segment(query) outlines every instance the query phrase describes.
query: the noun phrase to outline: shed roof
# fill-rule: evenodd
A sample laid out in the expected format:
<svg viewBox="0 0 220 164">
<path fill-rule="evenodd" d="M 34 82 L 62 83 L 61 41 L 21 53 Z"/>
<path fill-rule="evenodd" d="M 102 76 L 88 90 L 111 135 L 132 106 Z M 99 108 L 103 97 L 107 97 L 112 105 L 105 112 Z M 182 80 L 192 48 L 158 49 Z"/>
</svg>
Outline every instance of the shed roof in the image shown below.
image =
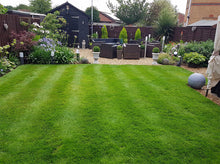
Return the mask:
<svg viewBox="0 0 220 164">
<path fill-rule="evenodd" d="M 189 26 L 204 26 L 202 27 L 206 26 L 210 26 L 208 27 L 212 26 L 210 27 L 218 25 L 217 24 L 217 20 L 201 20 L 199 21 L 198 21 L 192 24 L 188 25 Z"/>
<path fill-rule="evenodd" d="M 60 9 L 61 8 L 65 7 L 66 9 L 66 5 L 68 5 L 76 10 L 84 15 L 89 18 L 89 16 L 83 11 L 77 8 L 71 4 L 67 1 L 67 2 L 64 3 L 56 7 L 48 12 L 48 13 L 55 12 L 55 11 Z"/>
<path fill-rule="evenodd" d="M 18 14 L 23 15 L 36 16 L 40 16 L 44 17 L 47 15 L 43 14 L 30 12 L 17 10 L 9 10 L 8 13 L 11 14 Z"/>
</svg>

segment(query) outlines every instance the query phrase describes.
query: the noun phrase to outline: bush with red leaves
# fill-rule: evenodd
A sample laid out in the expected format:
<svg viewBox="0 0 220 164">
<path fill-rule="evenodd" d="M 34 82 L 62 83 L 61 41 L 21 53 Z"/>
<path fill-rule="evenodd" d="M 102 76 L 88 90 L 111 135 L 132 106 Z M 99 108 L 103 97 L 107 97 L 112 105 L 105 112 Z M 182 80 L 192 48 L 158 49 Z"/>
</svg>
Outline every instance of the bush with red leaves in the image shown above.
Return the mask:
<svg viewBox="0 0 220 164">
<path fill-rule="evenodd" d="M 19 33 L 18 34 L 13 32 L 11 34 L 10 38 L 12 39 L 16 39 L 16 40 L 13 50 L 16 52 L 28 52 L 28 53 L 32 50 L 33 46 L 37 44 L 37 42 L 33 40 L 35 38 L 35 34 L 33 32 L 23 31 Z"/>
</svg>

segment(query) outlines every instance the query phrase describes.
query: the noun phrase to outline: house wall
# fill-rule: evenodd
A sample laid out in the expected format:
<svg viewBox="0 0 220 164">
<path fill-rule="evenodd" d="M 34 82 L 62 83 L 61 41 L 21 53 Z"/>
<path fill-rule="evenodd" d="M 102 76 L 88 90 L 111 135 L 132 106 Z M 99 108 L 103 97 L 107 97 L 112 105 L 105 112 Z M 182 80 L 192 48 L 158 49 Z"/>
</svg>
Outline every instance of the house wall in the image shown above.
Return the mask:
<svg viewBox="0 0 220 164">
<path fill-rule="evenodd" d="M 220 0 L 192 0 L 191 4 L 190 15 L 189 21 L 188 25 L 198 21 L 202 19 L 217 20 L 218 16 L 219 14 L 220 16 Z M 187 0 L 186 12 L 185 14 L 184 21 L 186 24 L 188 12 L 190 0 Z"/>
</svg>

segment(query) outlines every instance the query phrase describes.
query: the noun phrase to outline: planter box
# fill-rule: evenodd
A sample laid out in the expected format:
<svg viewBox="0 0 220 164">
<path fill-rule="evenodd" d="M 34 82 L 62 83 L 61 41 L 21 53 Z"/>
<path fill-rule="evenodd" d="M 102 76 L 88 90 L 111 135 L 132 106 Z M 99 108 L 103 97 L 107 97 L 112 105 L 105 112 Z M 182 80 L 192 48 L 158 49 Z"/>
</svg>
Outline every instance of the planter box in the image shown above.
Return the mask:
<svg viewBox="0 0 220 164">
<path fill-rule="evenodd" d="M 124 51 L 120 50 L 117 50 L 117 57 L 118 59 L 122 59 L 123 57 L 122 56 L 122 52 Z"/>
</svg>

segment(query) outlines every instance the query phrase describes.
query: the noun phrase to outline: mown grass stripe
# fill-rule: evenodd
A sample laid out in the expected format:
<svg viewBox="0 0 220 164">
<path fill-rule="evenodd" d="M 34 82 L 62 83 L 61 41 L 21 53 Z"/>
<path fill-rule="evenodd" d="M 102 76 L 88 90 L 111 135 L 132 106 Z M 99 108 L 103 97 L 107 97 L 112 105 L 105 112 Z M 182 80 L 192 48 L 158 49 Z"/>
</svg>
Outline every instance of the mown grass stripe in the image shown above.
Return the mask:
<svg viewBox="0 0 220 164">
<path fill-rule="evenodd" d="M 101 65 L 51 65 L 47 73 L 42 73 L 38 80 L 33 80 L 35 87 L 27 85 L 28 89 L 36 94 L 36 98 L 31 94 L 32 99 L 24 103 L 25 107 L 18 115 L 6 110 L 4 114 L 8 114 L 10 119 L 4 116 L 0 121 L 11 128 L 7 131 L 3 124 L 3 132 L 4 140 L 0 140 L 6 148 L 4 149 L 0 146 L 0 163 L 115 163 L 196 163 L 200 162 L 205 163 L 220 162 L 219 155 L 220 144 L 219 129 L 219 107 L 199 95 L 185 84 L 185 80 L 188 76 L 189 72 L 183 70 L 175 67 L 149 66 L 135 66 L 127 65 L 123 66 Z M 204 109 L 196 109 L 201 103 Z M 17 90 L 18 95 L 24 95 Z M 21 109 L 20 103 L 16 108 Z M 182 79 L 180 78 L 179 71 L 182 75 Z M 14 103 L 9 101 L 9 105 Z M 30 93 L 26 90 L 25 94 Z M 190 101 L 190 97 L 194 99 Z M 7 146 L 9 142 L 10 148 Z"/>
<path fill-rule="evenodd" d="M 163 142 L 165 141 L 167 145 L 168 144 L 175 143 L 175 140 L 173 140 L 173 138 L 177 138 L 175 139 L 183 142 L 188 142 L 183 139 L 183 138 L 188 136 L 189 133 L 194 136 L 198 136 L 198 133 L 200 133 L 200 130 L 206 131 L 207 134 L 210 134 L 209 129 L 206 129 L 203 122 L 197 125 L 193 124 L 196 122 L 201 122 L 198 120 L 202 118 L 201 117 L 197 118 L 198 116 L 191 113 L 188 112 L 190 111 L 184 112 L 184 110 L 179 110 L 179 112 L 177 112 L 178 107 L 174 105 L 177 103 L 178 105 L 178 101 L 170 100 L 172 101 L 166 101 L 166 95 L 159 95 L 164 98 L 160 99 L 159 99 L 158 103 L 163 104 L 163 111 L 160 110 L 158 114 L 160 114 L 160 121 L 161 127 L 166 127 L 162 136 L 160 137 Z M 132 78 L 130 79 L 135 79 L 135 84 L 140 77 L 138 71 L 133 67 L 129 67 L 132 69 L 126 69 L 127 74 L 128 72 L 128 78 L 134 76 L 139 78 Z M 182 138 L 178 138 L 180 137 L 176 134 L 177 129 L 179 129 L 179 132 L 184 132 L 181 134 L 185 137 Z M 192 145 L 188 145 L 186 148 L 190 149 L 193 146 L 199 147 L 199 145 L 194 145 L 197 143 L 193 142 L 192 141 Z M 144 86 L 145 82 L 144 83 L 145 79 L 142 78 L 138 83 L 143 85 L 140 86 Z M 167 79 L 162 77 L 161 80 L 162 80 L 161 84 L 162 84 L 167 81 Z M 213 142 L 213 144 L 209 145 L 211 147 L 206 146 L 207 149 L 210 149 L 213 145 L 215 142 Z M 205 109 L 202 113 L 206 113 L 203 115 L 209 115 Z M 166 78 L 167 74 L 161 71 L 160 71 Z M 178 147 L 182 144 L 178 143 L 177 143 L 176 147 Z M 172 97 L 171 99 L 175 97 L 175 95 L 171 95 Z M 168 137 L 171 139 L 166 138 L 169 136 L 172 136 L 172 138 Z M 172 121 L 171 125 L 170 122 L 171 118 L 173 120 Z M 218 122 L 213 122 L 213 125 L 217 123 Z M 171 132 L 175 129 L 175 133 Z M 135 71 L 134 74 L 130 72 Z M 194 129 L 199 129 L 196 131 L 192 129 Z M 214 136 L 217 134 L 215 133 L 212 135 Z M 214 117 L 215 116 L 211 116 L 210 118 Z M 178 87 L 174 89 L 178 89 Z M 181 107 L 184 107 L 184 103 L 183 106 Z M 166 112 L 168 111 L 169 113 Z"/>
<path fill-rule="evenodd" d="M 54 67 L 54 71 L 47 74 L 51 76 L 47 77 L 47 82 L 43 84 L 39 89 L 38 87 L 38 92 L 30 103 L 27 108 L 28 110 L 25 111 L 20 118 L 5 131 L 4 132 L 5 135 L 3 136 L 6 141 L 4 142 L 6 143 L 4 147 L 2 147 L 6 150 L 1 150 L 12 154 L 17 153 L 24 151 L 26 150 L 24 149 L 30 149 L 30 147 L 28 147 L 28 142 L 34 138 L 30 138 L 34 132 L 32 130 L 36 128 L 36 124 L 34 127 L 32 120 L 33 122 L 35 120 L 38 113 L 41 108 L 41 104 L 46 103 L 49 96 L 49 94 L 54 85 L 54 84 L 59 78 L 66 67 L 60 68 Z M 15 138 L 17 139 L 12 142 L 10 140 L 10 138 Z M 11 147 L 16 147 L 16 149 L 12 149 Z M 14 159 L 9 156 L 8 159 Z M 8 139 L 11 142 L 7 142 Z"/>
<path fill-rule="evenodd" d="M 12 92 L 23 87 L 22 83 L 23 84 L 24 82 L 24 84 L 31 80 L 40 72 L 48 68 L 47 66 L 42 66 L 42 67 L 31 65 L 27 65 L 26 67 L 22 66 L 18 66 L 20 67 L 16 68 L 16 72 L 15 70 L 6 75 L 2 77 L 1 76 L 0 85 L 0 98 L 3 97 L 7 96 L 7 93 Z"/>
<path fill-rule="evenodd" d="M 70 82 L 75 71 L 75 70 L 72 65 L 67 65 L 69 66 L 62 65 L 66 68 L 65 69 L 60 77 L 55 82 L 54 86 L 51 91 L 48 98 L 47 102 L 41 104 L 40 108 L 41 110 L 37 113 L 36 117 L 37 118 L 32 121 L 32 126 L 36 128 L 29 130 L 34 133 L 32 138 L 33 142 L 29 142 L 28 141 L 30 150 L 28 149 L 25 151 L 31 151 L 34 155 L 34 159 L 31 160 L 35 162 L 36 163 L 41 163 L 46 161 L 46 163 L 53 163 L 55 156 L 54 151 L 55 153 L 62 143 L 62 139 L 59 133 L 61 127 L 57 126 L 57 121 L 59 121 L 64 109 L 66 108 L 68 97 L 69 95 L 65 93 Z"/>
</svg>

